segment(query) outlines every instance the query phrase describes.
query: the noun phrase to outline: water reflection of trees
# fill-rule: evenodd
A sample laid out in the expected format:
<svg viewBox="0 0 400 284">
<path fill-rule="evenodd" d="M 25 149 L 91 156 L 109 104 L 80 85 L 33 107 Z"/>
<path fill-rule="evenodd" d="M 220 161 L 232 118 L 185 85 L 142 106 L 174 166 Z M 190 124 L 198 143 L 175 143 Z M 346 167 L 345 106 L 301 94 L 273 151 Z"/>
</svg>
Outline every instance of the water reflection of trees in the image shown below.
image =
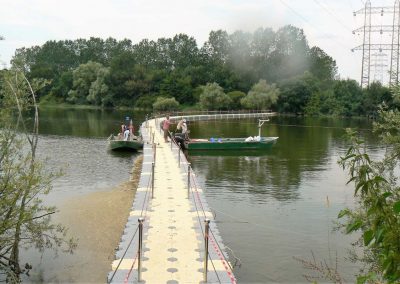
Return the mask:
<svg viewBox="0 0 400 284">
<path fill-rule="evenodd" d="M 134 116 L 134 124 L 136 129 L 144 121 L 145 113 L 141 112 L 124 111 L 118 110 L 78 109 L 46 108 L 40 110 L 40 115 L 41 119 L 40 124 L 40 134 L 64 135 L 82 137 L 104 137 L 116 132 L 119 131 L 121 122 L 123 122 L 126 116 Z"/>
<path fill-rule="evenodd" d="M 270 150 L 266 152 L 259 152 L 250 156 L 245 152 L 225 153 L 225 156 L 203 156 L 192 157 L 195 167 L 205 174 L 206 185 L 218 187 L 218 184 L 231 192 L 238 192 L 245 191 L 252 195 L 257 195 L 256 200 L 261 202 L 268 196 L 280 201 L 290 201 L 300 198 L 299 188 L 307 172 L 323 171 L 327 166 L 333 151 L 335 151 L 345 143 L 343 137 L 345 127 L 352 126 L 365 129 L 370 126 L 364 121 L 348 121 L 327 119 L 275 118 L 263 130 L 265 136 L 279 136 L 278 143 Z M 256 121 L 238 121 L 231 123 L 225 121 L 201 123 L 192 125 L 192 136 L 202 138 L 211 137 L 246 137 L 256 132 Z M 374 139 L 368 135 L 368 139 Z"/>
</svg>

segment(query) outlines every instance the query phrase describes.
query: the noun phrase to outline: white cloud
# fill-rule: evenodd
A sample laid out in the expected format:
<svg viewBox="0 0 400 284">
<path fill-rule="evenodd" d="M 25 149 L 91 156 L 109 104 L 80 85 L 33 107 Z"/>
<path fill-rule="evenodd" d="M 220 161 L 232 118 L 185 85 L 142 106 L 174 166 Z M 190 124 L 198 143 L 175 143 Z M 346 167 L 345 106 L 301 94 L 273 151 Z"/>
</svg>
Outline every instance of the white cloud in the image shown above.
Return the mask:
<svg viewBox="0 0 400 284">
<path fill-rule="evenodd" d="M 355 22 L 352 15 L 352 10 L 361 8 L 362 2 L 355 0 L 268 0 L 106 0 L 1 0 L 0 19 L 0 34 L 6 37 L 6 41 L 0 41 L 0 53 L 2 61 L 9 61 L 16 48 L 25 47 L 43 43 L 48 40 L 87 38 L 91 36 L 106 38 L 111 36 L 118 39 L 129 38 L 135 43 L 144 38 L 155 39 L 162 37 L 171 37 L 178 33 L 185 33 L 196 38 L 200 46 L 206 41 L 211 30 L 224 29 L 231 33 L 236 30 L 253 31 L 259 27 L 271 27 L 276 29 L 286 24 L 292 24 L 303 28 L 311 45 L 318 45 L 337 60 L 339 71 L 343 76 L 358 79 L 361 67 L 359 56 L 351 53 L 349 49 L 359 43 L 344 26 L 355 28 Z M 386 1 L 381 1 L 375 5 L 381 5 Z"/>
</svg>

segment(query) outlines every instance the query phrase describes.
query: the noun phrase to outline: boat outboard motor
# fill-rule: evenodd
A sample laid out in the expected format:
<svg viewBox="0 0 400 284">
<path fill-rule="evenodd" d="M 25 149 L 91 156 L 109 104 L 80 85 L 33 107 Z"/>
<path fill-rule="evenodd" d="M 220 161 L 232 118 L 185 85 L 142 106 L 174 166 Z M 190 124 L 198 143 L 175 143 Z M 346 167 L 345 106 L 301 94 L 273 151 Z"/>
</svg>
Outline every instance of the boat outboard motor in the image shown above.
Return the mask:
<svg viewBox="0 0 400 284">
<path fill-rule="evenodd" d="M 174 138 L 178 145 L 180 145 L 181 149 L 184 150 L 186 149 L 185 141 L 186 135 L 183 133 L 175 133 L 174 136 Z"/>
</svg>

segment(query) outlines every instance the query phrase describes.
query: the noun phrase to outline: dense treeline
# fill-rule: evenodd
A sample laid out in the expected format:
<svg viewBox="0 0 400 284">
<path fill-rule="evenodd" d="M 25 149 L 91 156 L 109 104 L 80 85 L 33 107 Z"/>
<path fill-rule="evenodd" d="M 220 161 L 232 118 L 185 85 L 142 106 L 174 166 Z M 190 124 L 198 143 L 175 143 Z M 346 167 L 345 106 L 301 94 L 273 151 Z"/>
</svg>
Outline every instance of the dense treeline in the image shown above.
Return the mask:
<svg viewBox="0 0 400 284">
<path fill-rule="evenodd" d="M 388 89 L 377 83 L 372 84 L 370 88 L 362 90 L 354 80 L 338 80 L 336 62 L 319 47 L 310 47 L 302 30 L 292 26 L 285 26 L 275 31 L 268 28 L 261 28 L 252 33 L 239 31 L 229 34 L 223 30 L 211 31 L 207 41 L 199 48 L 194 38 L 184 34 L 178 34 L 171 38 L 161 38 L 155 41 L 145 39 L 135 45 L 128 39 L 118 41 L 110 37 L 105 40 L 97 38 L 57 41 L 48 41 L 44 45 L 18 49 L 12 61 L 12 65 L 23 69 L 30 80 L 37 79 L 46 79 L 50 83 L 38 93 L 42 102 L 85 104 L 109 107 L 122 106 L 165 109 L 164 101 L 171 107 L 190 106 L 206 109 L 268 108 L 287 113 L 299 113 L 311 115 L 362 115 L 375 113 L 377 105 L 385 101 L 389 106 L 394 103 Z"/>
</svg>

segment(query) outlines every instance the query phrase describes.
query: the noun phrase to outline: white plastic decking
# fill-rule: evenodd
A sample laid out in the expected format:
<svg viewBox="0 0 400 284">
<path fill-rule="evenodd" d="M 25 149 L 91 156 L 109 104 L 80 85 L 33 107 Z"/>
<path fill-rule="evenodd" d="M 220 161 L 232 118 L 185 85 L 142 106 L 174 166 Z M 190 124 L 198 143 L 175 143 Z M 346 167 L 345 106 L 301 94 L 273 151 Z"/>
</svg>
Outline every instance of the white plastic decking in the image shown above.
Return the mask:
<svg viewBox="0 0 400 284">
<path fill-rule="evenodd" d="M 210 218 L 209 251 L 207 283 L 237 283 L 228 260 L 228 256 L 210 210 L 205 199 L 202 189 L 198 187 L 195 176 L 191 169 L 190 188 L 188 192 L 188 163 L 185 157 L 175 144 L 165 143 L 158 125 L 160 120 L 153 119 L 142 125 L 141 130 L 145 143 L 143 151 L 144 156 L 141 175 L 133 206 L 112 266 L 112 270 L 107 277 L 108 283 L 204 283 L 204 255 L 205 251 L 204 220 Z M 271 113 L 256 114 L 252 113 L 247 115 L 241 114 L 236 117 L 232 114 L 222 115 L 208 115 L 184 116 L 188 120 L 202 120 L 230 118 L 267 117 Z M 142 257 L 141 282 L 138 282 L 138 218 L 144 218 L 143 250 Z M 152 192 L 152 165 L 153 161 L 155 166 L 154 175 L 154 187 Z M 156 146 L 155 155 L 153 141 Z M 181 117 L 174 117 L 175 121 Z"/>
</svg>

